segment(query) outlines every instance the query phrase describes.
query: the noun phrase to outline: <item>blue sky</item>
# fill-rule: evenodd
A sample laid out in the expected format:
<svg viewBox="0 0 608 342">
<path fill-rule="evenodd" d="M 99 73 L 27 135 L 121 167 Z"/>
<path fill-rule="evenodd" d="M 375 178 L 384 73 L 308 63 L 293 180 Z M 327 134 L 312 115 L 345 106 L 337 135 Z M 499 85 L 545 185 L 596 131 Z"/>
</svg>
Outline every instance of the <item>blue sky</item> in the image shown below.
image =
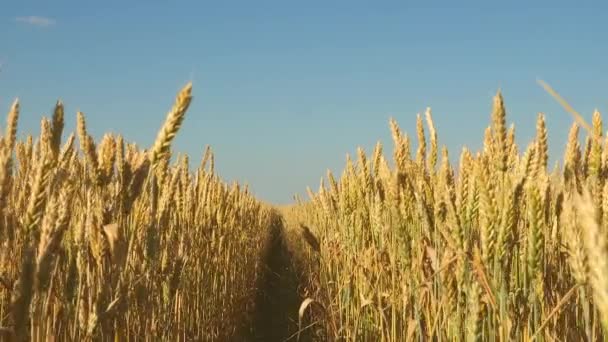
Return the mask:
<svg viewBox="0 0 608 342">
<path fill-rule="evenodd" d="M 3 4 L 0 18 L 0 107 L 5 113 L 16 96 L 22 102 L 21 133 L 38 133 L 40 118 L 49 114 L 58 97 L 65 101 L 69 130 L 73 130 L 76 110 L 86 113 L 89 129 L 97 139 L 105 132 L 117 132 L 145 147 L 151 144 L 178 90 L 189 80 L 194 80 L 194 100 L 173 150 L 188 153 L 197 164 L 206 143 L 215 149 L 217 169 L 225 179 L 248 183 L 260 198 L 277 203 L 289 203 L 295 193 L 304 193 L 307 185 L 315 189 L 328 168 L 340 173 L 347 153 L 353 154 L 359 145 L 370 153 L 376 141 L 382 141 L 390 153 L 389 117 L 394 116 L 406 132 L 415 134 L 415 114 L 432 107 L 441 144 L 447 145 L 455 158 L 463 145 L 478 149 L 489 120 L 491 98 L 499 87 L 503 91 L 510 121 L 516 123 L 519 144 L 524 147 L 533 135 L 536 113 L 547 113 L 552 159 L 560 159 L 571 119 L 536 83 L 537 77 L 547 81 L 587 118 L 595 108 L 607 112 L 608 84 L 608 6 L 601 3 L 574 6 L 574 2 L 510 2 L 502 7 L 485 2 L 466 2 L 467 6 L 426 5 L 403 2 L 315 1 L 302 2 L 280 1 L 207 2 L 129 1 L 112 2 L 24 1 Z"/>
</svg>

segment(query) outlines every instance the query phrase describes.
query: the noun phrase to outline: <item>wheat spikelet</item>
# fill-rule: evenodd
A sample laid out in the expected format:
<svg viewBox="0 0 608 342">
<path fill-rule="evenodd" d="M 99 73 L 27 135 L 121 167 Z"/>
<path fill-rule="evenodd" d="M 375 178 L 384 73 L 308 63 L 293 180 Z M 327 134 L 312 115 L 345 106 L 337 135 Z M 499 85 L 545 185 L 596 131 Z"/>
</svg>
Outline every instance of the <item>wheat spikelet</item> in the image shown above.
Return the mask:
<svg viewBox="0 0 608 342">
<path fill-rule="evenodd" d="M 8 194 L 12 171 L 12 152 L 16 141 L 17 125 L 19 114 L 19 104 L 18 100 L 15 100 L 12 105 L 7 118 L 6 136 L 2 139 L 3 143 L 0 147 L 0 213 L 4 208 L 4 202 Z M 1 224 L 0 225 L 0 234 L 2 229 Z"/>
<path fill-rule="evenodd" d="M 210 146 L 208 144 L 205 148 L 203 156 L 200 163 L 199 170 L 204 170 L 210 158 L 212 153 L 213 153 Z"/>
<path fill-rule="evenodd" d="M 508 130 L 507 139 L 507 144 L 509 156 L 508 159 L 508 164 L 509 168 L 514 168 L 517 162 L 518 155 L 519 153 L 517 144 L 515 140 L 515 126 L 513 123 Z"/>
<path fill-rule="evenodd" d="M 406 136 L 403 135 L 396 121 L 392 117 L 389 122 L 394 146 L 393 158 L 396 166 L 399 170 L 405 170 L 405 166 L 407 161 L 410 157 L 409 144 Z"/>
<path fill-rule="evenodd" d="M 6 131 L 4 139 L 5 143 L 5 147 L 10 151 L 13 149 L 16 141 L 17 126 L 19 115 L 20 108 L 19 101 L 15 100 L 12 105 L 7 118 L 7 124 Z"/>
<path fill-rule="evenodd" d="M 53 152 L 52 141 L 52 129 L 50 121 L 46 118 L 42 118 L 41 125 L 40 148 L 40 156 L 48 159 L 53 164 L 56 160 L 56 156 Z"/>
<path fill-rule="evenodd" d="M 46 158 L 42 157 L 38 162 L 36 166 L 36 171 L 31 189 L 30 199 L 28 204 L 23 223 L 23 226 L 26 232 L 30 233 L 35 233 L 35 230 L 42 218 L 47 200 L 46 190 L 50 182 L 51 172 L 51 166 Z"/>
<path fill-rule="evenodd" d="M 531 181 L 539 174 L 537 169 L 539 158 L 536 157 L 537 153 L 537 146 L 534 142 L 529 144 L 524 153 L 521 160 L 521 177 L 527 181 Z"/>
<path fill-rule="evenodd" d="M 495 166 L 497 170 L 503 172 L 507 170 L 508 155 L 507 144 L 506 112 L 502 95 L 500 91 L 499 91 L 494 98 L 492 114 L 492 133 L 493 139 L 492 150 L 494 157 Z"/>
<path fill-rule="evenodd" d="M 98 162 L 100 174 L 103 182 L 105 183 L 110 181 L 112 176 L 116 159 L 116 142 L 113 136 L 109 134 L 105 134 L 102 139 L 99 146 Z"/>
<path fill-rule="evenodd" d="M 428 168 L 431 173 L 434 173 L 435 171 L 438 158 L 438 148 L 437 135 L 432 116 L 431 109 L 430 107 L 426 109 L 425 114 L 427 125 L 429 129 L 430 143 L 430 148 L 428 160 Z"/>
<path fill-rule="evenodd" d="M 3 145 L 0 149 L 0 211 L 4 209 L 5 205 L 4 204 L 6 197 L 8 196 L 11 177 L 12 169 L 11 156 L 11 152 Z"/>
<path fill-rule="evenodd" d="M 483 311 L 483 304 L 481 301 L 481 297 L 482 291 L 481 287 L 477 281 L 473 280 L 468 291 L 467 302 L 468 309 L 466 323 L 466 342 L 475 342 L 483 340 L 481 335 L 482 331 L 481 327 Z"/>
<path fill-rule="evenodd" d="M 476 175 L 478 180 L 478 184 L 480 191 L 480 204 L 479 208 L 480 216 L 480 234 L 482 259 L 485 265 L 490 265 L 496 242 L 497 221 L 498 217 L 497 215 L 496 200 L 494 191 L 488 178 L 488 169 L 484 162 L 479 162 Z"/>
<path fill-rule="evenodd" d="M 64 233 L 68 227 L 69 219 L 68 201 L 69 195 L 65 190 L 57 201 L 52 197 L 47 206 L 46 213 L 43 220 L 42 227 L 42 236 L 39 243 L 38 252 L 36 263 L 35 282 L 37 291 L 41 291 L 47 284 L 53 257 L 57 250 Z"/>
<path fill-rule="evenodd" d="M 57 101 L 52 118 L 52 127 L 51 125 L 52 131 L 52 150 L 56 157 L 59 153 L 60 148 L 62 135 L 64 127 L 64 107 L 61 101 Z"/>
<path fill-rule="evenodd" d="M 372 158 L 372 175 L 373 179 L 377 179 L 379 173 L 383 148 L 382 143 L 378 141 L 375 146 Z"/>
<path fill-rule="evenodd" d="M 518 219 L 518 213 L 517 211 L 522 189 L 522 183 L 519 183 L 512 191 L 510 196 L 506 197 L 500 220 L 500 224 L 497 237 L 497 249 L 496 253 L 498 264 L 504 267 L 507 262 L 508 255 L 513 241 L 516 234 L 516 226 Z"/>
<path fill-rule="evenodd" d="M 538 158 L 538 162 L 539 168 L 537 172 L 545 173 L 547 169 L 548 159 L 548 137 L 544 114 L 539 113 L 537 118 L 536 131 L 536 142 L 537 140 L 536 158 Z"/>
<path fill-rule="evenodd" d="M 590 176 L 596 178 L 594 179 L 599 179 L 602 174 L 602 156 L 603 152 L 602 145 L 602 121 L 600 113 L 596 110 L 593 115 L 592 126 L 592 137 L 589 142 L 591 146 L 590 148 L 588 160 L 588 172 Z"/>
<path fill-rule="evenodd" d="M 72 132 L 68 138 L 61 149 L 61 150 L 58 157 L 58 164 L 61 168 L 65 168 L 67 167 L 66 163 L 71 157 L 71 156 L 74 152 L 74 146 L 75 136 Z"/>
<path fill-rule="evenodd" d="M 543 234 L 544 230 L 543 223 L 543 213 L 539 190 L 536 186 L 530 186 L 528 190 L 528 223 L 529 223 L 527 239 L 528 243 L 527 250 L 528 251 L 527 262 L 528 275 L 531 277 L 536 277 L 542 270 L 542 266 L 544 247 L 544 238 Z"/>
<path fill-rule="evenodd" d="M 484 133 L 483 146 L 483 155 L 490 157 L 492 156 L 493 151 L 492 151 L 494 143 L 494 139 L 492 136 L 492 128 L 493 127 L 489 126 L 485 129 Z"/>
<path fill-rule="evenodd" d="M 77 132 L 80 143 L 80 147 L 82 151 L 86 151 L 87 149 L 87 139 L 88 135 L 86 127 L 86 123 L 84 113 L 80 112 L 77 112 Z"/>
<path fill-rule="evenodd" d="M 451 244 L 456 247 L 456 253 L 461 253 L 465 251 L 464 241 L 464 231 L 462 227 L 462 221 L 458 212 L 455 201 L 454 196 L 451 196 L 449 191 L 445 191 L 444 195 L 447 206 L 448 220 L 449 226 L 451 229 Z"/>
<path fill-rule="evenodd" d="M 357 150 L 358 160 L 358 168 L 360 171 L 360 175 L 361 183 L 363 186 L 362 190 L 364 194 L 369 195 L 373 194 L 374 189 L 373 184 L 372 175 L 370 171 L 370 166 L 363 148 L 359 147 Z"/>
<path fill-rule="evenodd" d="M 584 190 L 583 194 L 574 199 L 574 204 L 579 215 L 583 234 L 583 241 L 587 255 L 589 278 L 589 282 L 593 290 L 593 297 L 597 308 L 600 313 L 604 332 L 608 334 L 608 253 L 606 249 L 606 239 L 600 234 L 600 230 L 596 220 L 595 208 L 588 190 Z"/>
<path fill-rule="evenodd" d="M 174 105 L 167 115 L 166 121 L 159 132 L 157 137 L 150 151 L 150 155 L 149 156 L 152 166 L 155 166 L 159 158 L 169 152 L 170 145 L 177 132 L 181 126 L 186 112 L 190 104 L 192 97 L 191 93 L 193 84 L 189 83 L 179 92 Z"/>
<path fill-rule="evenodd" d="M 416 156 L 416 161 L 421 167 L 425 166 L 424 162 L 426 158 L 426 149 L 427 151 L 425 132 L 423 122 L 420 114 L 417 115 L 416 132 L 417 130 L 418 146 Z"/>
<path fill-rule="evenodd" d="M 592 149 L 592 144 L 593 144 L 591 136 L 587 136 L 585 140 L 585 144 L 581 168 L 582 168 L 582 174 L 585 179 L 589 176 L 589 170 L 590 172 L 589 165 Z"/>
<path fill-rule="evenodd" d="M 80 142 L 80 147 L 86 157 L 87 164 L 92 175 L 93 180 L 96 184 L 100 184 L 102 181 L 102 176 L 99 169 L 98 159 L 95 144 L 92 137 L 87 133 L 86 126 L 85 117 L 82 112 L 77 112 L 77 131 Z"/>
<path fill-rule="evenodd" d="M 452 168 L 450 164 L 448 150 L 446 146 L 443 146 L 441 152 L 441 163 L 439 175 L 440 179 L 438 182 L 441 187 L 446 187 L 451 190 L 453 190 L 454 182 L 454 176 Z"/>
<path fill-rule="evenodd" d="M 468 224 L 476 223 L 479 217 L 480 207 L 480 187 L 476 183 L 475 179 L 472 179 L 469 187 L 470 189 L 465 200 L 465 212 L 464 217 Z M 476 178 L 478 170 L 479 166 L 476 164 L 481 163 L 481 160 L 477 160 L 474 164 L 471 171 Z"/>
<path fill-rule="evenodd" d="M 459 161 L 458 180 L 457 203 L 459 208 L 464 208 L 466 200 L 468 196 L 469 192 L 471 178 L 470 176 L 472 172 L 473 168 L 473 163 L 471 154 L 467 147 L 463 147 L 461 152 Z"/>
<path fill-rule="evenodd" d="M 211 153 L 209 159 L 209 173 L 212 175 L 216 174 L 215 173 L 215 158 L 213 153 Z"/>
<path fill-rule="evenodd" d="M 568 198 L 566 200 L 562 212 L 561 222 L 563 223 L 563 228 L 564 240 L 568 249 L 568 263 L 572 271 L 572 275 L 578 284 L 585 284 L 587 280 L 587 256 L 585 252 L 585 247 L 583 242 L 582 227 L 579 222 L 578 214 L 575 208 L 573 194 L 568 194 Z"/>
<path fill-rule="evenodd" d="M 116 138 L 115 143 L 116 147 L 115 148 L 116 152 L 115 154 L 116 162 L 115 160 L 117 172 L 116 172 L 118 181 L 123 191 L 126 185 L 125 183 L 128 176 L 127 173 L 127 169 L 125 153 L 125 147 L 123 137 L 119 135 Z"/>
<path fill-rule="evenodd" d="M 575 181 L 578 176 L 581 165 L 581 161 L 580 146 L 578 139 L 578 135 L 579 131 L 578 125 L 574 123 L 571 128 L 569 132 L 564 159 L 564 180 L 568 183 Z"/>
<path fill-rule="evenodd" d="M 339 192 L 339 187 L 337 182 L 331 170 L 327 170 L 327 176 L 329 183 L 331 192 L 335 195 L 337 195 Z"/>
</svg>

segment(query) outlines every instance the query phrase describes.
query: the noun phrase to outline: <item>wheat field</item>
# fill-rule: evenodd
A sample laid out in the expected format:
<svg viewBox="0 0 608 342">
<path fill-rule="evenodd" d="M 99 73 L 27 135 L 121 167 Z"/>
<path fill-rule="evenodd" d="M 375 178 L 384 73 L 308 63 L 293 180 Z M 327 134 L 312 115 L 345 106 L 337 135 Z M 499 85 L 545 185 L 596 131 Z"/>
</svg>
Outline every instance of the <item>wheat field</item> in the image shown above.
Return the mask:
<svg viewBox="0 0 608 342">
<path fill-rule="evenodd" d="M 50 118 L 42 118 L 39 135 L 18 140 L 19 101 L 10 107 L 0 147 L 0 339 L 10 341 L 516 341 L 595 341 L 608 339 L 608 148 L 600 113 L 593 113 L 591 125 L 578 116 L 570 131 L 561 168 L 548 169 L 548 135 L 544 114 L 537 115 L 536 136 L 524 149 L 516 145 L 515 125 L 509 126 L 502 94 L 495 95 L 481 151 L 461 150 L 457 165 L 451 165 L 447 147 L 441 145 L 430 110 L 418 116 L 415 142 L 393 119 L 388 123 L 394 144 L 392 156 L 386 154 L 380 142 L 369 156 L 360 148 L 355 159 L 349 157 L 340 177 L 328 172 L 316 193 L 308 188 L 309 198 L 291 206 L 277 207 L 256 199 L 245 186 L 225 183 L 215 171 L 213 151 L 206 147 L 200 166 L 191 166 L 187 155 L 173 153 L 171 144 L 183 122 L 193 96 L 191 83 L 181 89 L 152 146 L 146 150 L 108 133 L 97 143 L 87 131 L 85 113 L 76 113 L 77 131 L 64 138 L 64 106 L 58 101 Z"/>
</svg>

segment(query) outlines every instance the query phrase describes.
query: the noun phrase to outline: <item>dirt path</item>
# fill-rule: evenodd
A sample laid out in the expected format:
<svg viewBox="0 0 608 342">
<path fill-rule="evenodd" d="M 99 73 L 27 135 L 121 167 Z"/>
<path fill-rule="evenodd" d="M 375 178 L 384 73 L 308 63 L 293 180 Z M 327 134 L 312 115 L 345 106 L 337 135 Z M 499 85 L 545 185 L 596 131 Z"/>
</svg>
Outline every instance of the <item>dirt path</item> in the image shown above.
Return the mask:
<svg viewBox="0 0 608 342">
<path fill-rule="evenodd" d="M 266 272 L 263 281 L 260 285 L 256 303 L 256 310 L 254 318 L 250 341 L 263 341 L 267 342 L 280 341 L 297 341 L 298 323 L 298 310 L 302 300 L 299 290 L 304 286 L 305 282 L 302 272 L 298 270 L 297 259 L 289 245 L 287 234 L 293 234 L 295 230 L 287 229 L 287 222 L 279 214 L 277 220 L 272 228 L 272 236 L 270 246 L 267 253 L 265 262 L 266 266 Z M 304 331 L 300 335 L 299 341 L 313 341 L 308 332 Z"/>
</svg>

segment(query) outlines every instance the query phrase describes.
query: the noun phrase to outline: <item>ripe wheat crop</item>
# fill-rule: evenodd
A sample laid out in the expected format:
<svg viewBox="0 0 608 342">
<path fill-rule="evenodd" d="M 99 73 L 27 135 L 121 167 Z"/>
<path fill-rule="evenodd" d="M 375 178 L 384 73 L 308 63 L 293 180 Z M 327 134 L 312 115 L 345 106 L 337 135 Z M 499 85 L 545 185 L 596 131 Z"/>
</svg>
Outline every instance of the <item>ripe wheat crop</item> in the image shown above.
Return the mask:
<svg viewBox="0 0 608 342">
<path fill-rule="evenodd" d="M 355 159 L 349 157 L 340 178 L 329 172 L 316 193 L 308 189 L 310 199 L 279 210 L 256 199 L 245 186 L 226 183 L 216 174 L 212 150 L 206 147 L 200 166 L 192 168 L 186 155 L 172 156 L 171 144 L 184 121 L 193 96 L 190 83 L 180 91 L 150 150 L 142 149 L 118 135 L 108 134 L 96 142 L 88 131 L 84 112 L 76 115 L 76 132 L 64 138 L 64 105 L 57 101 L 50 119 L 42 118 L 40 135 L 18 140 L 19 101 L 11 106 L 0 145 L 0 339 L 43 341 L 138 341 L 142 340 L 211 341 L 245 340 L 269 336 L 285 340 L 362 341 L 559 341 L 600 340 L 608 338 L 608 137 L 604 136 L 601 114 L 595 112 L 589 125 L 578 115 L 570 131 L 562 166 L 549 170 L 548 131 L 543 113 L 536 117 L 536 137 L 524 148 L 517 147 L 514 125 L 508 126 L 505 105 L 500 92 L 494 98 L 489 126 L 483 134 L 483 146 L 479 152 L 462 149 L 456 166 L 451 165 L 447 147 L 441 145 L 430 108 L 416 119 L 415 145 L 392 118 L 389 123 L 393 145 L 390 157 L 379 142 L 370 156 L 360 148 Z M 258 324 L 277 331 L 260 335 Z"/>
<path fill-rule="evenodd" d="M 548 136 L 544 114 L 538 114 L 535 138 L 522 150 L 515 144 L 515 126 L 507 126 L 506 111 L 500 92 L 494 98 L 490 124 L 485 133 L 483 148 L 478 152 L 463 149 L 456 167 L 450 164 L 447 147 L 440 146 L 430 110 L 417 118 L 417 150 L 411 151 L 410 137 L 401 131 L 395 119 L 389 122 L 394 144 L 392 158 L 385 156 L 379 143 L 369 159 L 361 148 L 355 161 L 349 158 L 340 179 L 329 173 L 315 194 L 309 190 L 310 201 L 300 203 L 291 213 L 313 228 L 312 232 L 320 242 L 321 250 L 309 254 L 313 282 L 310 297 L 322 308 L 308 315 L 319 324 L 329 340 L 362 341 L 409 341 L 413 340 L 476 341 L 499 341 L 526 340 L 565 341 L 602 340 L 608 336 L 608 180 L 608 147 L 604 140 L 601 114 L 595 112 L 589 129 L 584 148 L 579 144 L 579 124 L 573 124 L 566 147 L 563 168 L 548 169 Z"/>
<path fill-rule="evenodd" d="M 192 98 L 190 84 L 180 91 L 151 149 L 146 151 L 124 141 L 122 137 L 108 134 L 96 143 L 87 130 L 85 114 L 77 113 L 77 137 L 72 134 L 62 146 L 64 110 L 62 102 L 56 104 L 51 119 L 42 119 L 40 136 L 17 141 L 19 103 L 15 102 L 9 111 L 5 134 L 0 141 L 0 313 L 1 338 L 38 341 L 53 340 L 226 340 L 238 335 L 250 318 L 261 270 L 262 257 L 274 211 L 253 198 L 247 188 L 223 183 L 214 171 L 212 151 L 207 148 L 201 165 L 192 173 L 187 156 L 179 157 L 171 164 L 171 143 L 179 129 Z"/>
</svg>

